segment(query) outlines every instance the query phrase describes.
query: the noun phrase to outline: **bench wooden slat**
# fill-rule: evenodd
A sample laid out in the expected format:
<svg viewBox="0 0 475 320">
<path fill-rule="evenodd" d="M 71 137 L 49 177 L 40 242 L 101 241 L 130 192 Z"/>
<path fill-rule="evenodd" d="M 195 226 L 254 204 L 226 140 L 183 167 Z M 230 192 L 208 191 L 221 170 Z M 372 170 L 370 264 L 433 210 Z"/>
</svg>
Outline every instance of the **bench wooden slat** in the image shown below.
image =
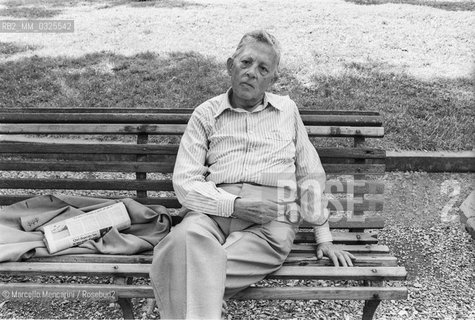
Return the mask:
<svg viewBox="0 0 475 320">
<path fill-rule="evenodd" d="M 250 287 L 232 297 L 238 300 L 250 299 L 289 300 L 287 299 L 308 300 L 337 300 L 341 299 L 348 300 L 369 300 L 373 299 L 386 300 L 392 300 L 407 299 L 408 293 L 407 288 L 399 287 L 395 287 L 387 288 L 383 287 L 379 288 L 375 287 L 299 287 L 283 288 L 279 287 L 271 288 L 262 288 Z"/>
<path fill-rule="evenodd" d="M 179 146 L 175 144 L 169 145 L 145 144 L 140 145 L 136 144 L 116 143 L 83 143 L 85 142 L 77 139 L 77 143 L 58 143 L 53 140 L 50 142 L 27 142 L 28 138 L 24 138 L 22 142 L 2 143 L 1 153 L 15 153 L 48 154 L 46 153 L 61 154 L 121 154 L 144 155 L 171 155 L 176 156 Z M 3 140 L 7 140 L 8 138 L 3 138 Z M 339 154 L 337 151 L 335 154 Z"/>
<path fill-rule="evenodd" d="M 90 264 L 99 263 L 108 263 L 131 264 L 150 264 L 152 260 L 153 251 L 148 251 L 140 254 L 128 255 L 102 254 L 74 254 L 62 255 L 43 257 L 33 257 L 27 260 L 29 262 L 56 263 L 86 263 Z"/>
<path fill-rule="evenodd" d="M 350 193 L 359 194 L 384 194 L 385 187 L 384 182 L 373 180 L 327 180 L 326 183 L 325 192 L 328 194 L 334 194 L 341 193 L 352 194 Z"/>
<path fill-rule="evenodd" d="M 98 107 L 90 108 L 69 108 L 67 106 L 59 108 L 50 108 L 46 107 L 36 108 L 12 108 L 1 110 L 0 114 L 4 115 L 11 114 L 46 113 L 60 114 L 65 113 L 91 113 L 95 114 L 100 113 L 114 114 L 121 113 L 130 113 L 175 114 L 190 114 L 194 111 L 194 107 L 190 108 L 181 106 L 178 108 L 144 108 L 140 107 L 128 108 L 104 108 Z M 306 108 L 299 108 L 300 115 L 336 116 L 346 116 L 350 115 L 369 116 L 380 116 L 380 113 L 376 111 L 366 110 L 318 110 Z"/>
<path fill-rule="evenodd" d="M 90 254 L 88 255 L 67 255 L 39 258 L 31 258 L 27 262 L 54 263 L 108 263 L 131 264 L 151 264 L 152 260 L 152 254 L 128 255 L 108 255 Z M 387 254 L 359 253 L 353 253 L 357 259 L 355 262 L 355 266 L 363 267 L 370 266 L 396 266 L 396 258 Z M 301 265 L 308 264 L 322 266 L 330 266 L 333 264 L 326 258 L 318 261 L 315 255 L 315 251 L 308 253 L 291 253 L 288 257 L 285 262 L 286 265 Z"/>
<path fill-rule="evenodd" d="M 0 134 L 121 134 L 125 135 L 142 133 L 153 134 L 166 134 L 173 135 L 182 134 L 186 128 L 186 124 L 135 124 L 131 123 L 121 124 L 78 124 L 74 123 L 62 124 L 50 123 L 52 124 L 35 124 L 27 123 L 20 126 L 17 124 L 0 124 Z M 309 136 L 322 137 L 358 137 L 362 136 L 366 137 L 379 138 L 384 136 L 384 127 L 360 127 L 338 126 L 307 126 L 306 128 Z"/>
<path fill-rule="evenodd" d="M 113 111 L 105 110 L 101 111 L 85 112 L 80 111 L 72 112 L 65 112 L 59 109 L 50 111 L 43 109 L 35 109 L 30 112 L 20 111 L 21 112 L 7 111 L 0 112 L 0 122 L 7 123 L 66 123 L 126 123 L 128 122 L 149 124 L 153 123 L 186 124 L 189 120 L 192 109 L 188 111 L 184 112 L 165 111 L 164 109 L 147 111 L 141 110 L 128 110 L 120 109 Z M 380 114 L 375 112 L 337 111 L 300 110 L 301 117 L 305 125 L 335 125 L 339 126 L 349 124 L 363 126 L 382 126 L 382 118 Z"/>
<path fill-rule="evenodd" d="M 65 124 L 58 124 L 54 123 L 48 124 L 28 124 L 17 125 L 19 124 L 0 124 L 0 133 L 7 134 L 119 134 L 123 135 L 143 133 L 152 134 L 158 134 L 162 135 L 167 134 L 173 135 L 178 134 L 182 134 L 186 128 L 186 124 L 161 124 L 157 125 L 153 124 L 111 124 L 107 123 L 91 124 L 77 124 L 73 123 Z"/>
<path fill-rule="evenodd" d="M 163 191 L 173 191 L 172 183 L 170 179 L 166 180 L 142 180 L 144 181 L 127 179 L 92 179 L 88 180 L 78 179 L 59 180 L 54 178 L 48 179 L 4 179 L 0 180 L 0 188 L 15 189 L 58 189 L 81 190 L 150 190 L 154 191 L 158 190 Z"/>
<path fill-rule="evenodd" d="M 157 162 L 130 162 L 108 161 L 70 161 L 66 162 L 38 161 L 30 161 L 0 160 L 0 170 L 11 171 L 62 171 L 85 172 L 89 171 L 96 172 L 155 172 L 168 173 L 173 172 L 174 162 L 163 163 Z M 323 167 L 327 173 L 338 174 L 384 174 L 385 168 L 385 164 L 327 164 L 323 163 Z"/>
<path fill-rule="evenodd" d="M 357 174 L 376 175 L 380 175 L 384 174 L 386 168 L 385 164 L 329 164 L 323 163 L 323 168 L 327 174 L 335 174 L 346 175 Z"/>
<path fill-rule="evenodd" d="M 363 199 L 360 197 L 352 199 L 330 199 L 328 203 L 328 209 L 331 211 L 339 210 L 346 211 L 379 211 L 383 210 L 384 203 L 382 198 L 373 200 Z M 136 200 L 144 204 L 156 204 L 163 205 L 170 208 L 180 208 L 181 206 L 176 198 L 169 197 L 155 198 L 150 198 L 133 198 Z M 0 204 L 1 202 L 1 196 L 0 198 Z"/>
<path fill-rule="evenodd" d="M 375 244 L 379 241 L 377 239 L 371 235 L 367 233 L 363 233 L 337 232 L 331 231 L 333 239 L 333 243 L 338 244 Z M 295 243 L 315 243 L 313 232 L 300 232 L 296 234 Z"/>
<path fill-rule="evenodd" d="M 399 287 L 392 287 L 390 288 L 380 287 L 308 287 L 266 288 L 250 287 L 235 295 L 232 299 L 242 300 L 247 299 L 273 299 L 286 300 L 290 299 L 307 300 L 336 300 L 340 299 L 349 300 L 369 300 L 373 299 L 386 300 L 390 300 L 407 299 L 408 292 L 407 288 Z M 112 297 L 108 301 L 114 301 L 118 298 L 154 298 L 152 287 L 143 285 L 121 285 L 111 284 L 106 288 L 100 285 L 88 284 L 68 284 L 67 288 L 60 284 L 17 283 L 13 284 L 0 284 L 1 291 L 16 292 L 16 297 L 12 296 L 8 299 L 13 300 L 19 299 L 24 300 L 21 293 L 30 294 L 37 290 L 36 294 L 43 295 L 43 290 L 46 294 L 41 298 L 46 299 L 55 295 L 68 294 L 79 299 L 93 299 L 98 295 L 110 294 Z M 85 292 L 89 294 L 82 294 Z"/>
<path fill-rule="evenodd" d="M 389 247 L 385 245 L 374 244 L 358 245 L 354 245 L 336 244 L 337 248 L 348 251 L 352 253 L 360 253 L 385 254 L 389 253 Z M 314 253 L 316 249 L 316 244 L 293 244 L 292 248 L 292 252 L 299 253 L 304 253 L 308 254 L 310 253 Z"/>
<path fill-rule="evenodd" d="M 38 262 L 31 262 L 25 261 L 23 262 L 6 262 L 0 264 L 0 272 L 6 274 L 26 274 L 71 275 L 75 275 L 118 276 L 141 277 L 148 277 L 150 268 L 150 264 L 130 264 L 108 263 L 97 264 L 83 263 L 63 263 L 59 264 Z"/>
<path fill-rule="evenodd" d="M 372 256 L 355 254 L 354 255 L 357 259 L 353 262 L 354 266 L 360 267 L 379 266 L 397 266 L 397 261 L 396 257 L 385 255 L 376 255 Z M 330 260 L 326 258 L 318 260 L 314 254 L 312 255 L 294 254 L 291 253 L 284 263 L 284 265 L 294 265 L 301 266 L 305 265 L 320 266 L 333 266 L 333 264 Z"/>
<path fill-rule="evenodd" d="M 386 154 L 385 150 L 370 148 L 357 148 L 359 149 L 342 147 L 338 148 L 330 148 L 316 147 L 317 152 L 319 153 L 319 157 L 324 161 L 324 159 L 333 159 L 337 158 L 348 159 L 386 159 Z"/>
<path fill-rule="evenodd" d="M 333 229 L 380 229 L 384 228 L 385 224 L 385 220 L 381 217 L 377 216 L 378 217 L 364 217 L 366 216 L 350 218 L 352 217 L 335 217 L 331 215 L 329 218 L 330 227 Z M 301 226 L 304 227 L 312 227 L 304 221 Z"/>
<path fill-rule="evenodd" d="M 267 277 L 270 279 L 289 279 L 293 278 L 308 279 L 331 280 L 371 280 L 375 281 L 392 280 L 404 280 L 407 275 L 405 268 L 401 267 L 347 267 L 343 268 L 312 266 L 284 266 Z"/>
<path fill-rule="evenodd" d="M 65 263 L 59 264 L 36 262 L 8 262 L 0 264 L 0 272 L 7 274 L 40 274 L 63 275 L 104 275 L 148 277 L 150 269 L 150 264 L 132 264 L 104 263 L 100 264 L 78 263 Z M 336 268 L 328 266 L 284 266 L 267 277 L 270 279 L 284 279 L 289 278 L 308 279 L 331 280 L 404 280 L 407 274 L 405 269 L 401 267 L 356 267 Z"/>
<path fill-rule="evenodd" d="M 171 179 L 155 180 L 142 180 L 140 181 L 128 179 L 78 179 L 58 180 L 57 178 L 39 179 L 29 179 L 3 178 L 0 182 L 0 188 L 13 189 L 60 189 L 83 190 L 137 190 L 137 189 L 154 191 L 158 190 L 163 191 L 173 191 L 173 188 Z M 384 194 L 384 182 L 359 180 L 351 181 L 332 181 L 328 180 L 326 184 L 325 192 L 329 194 L 331 193 L 360 194 Z"/>
<path fill-rule="evenodd" d="M 353 199 L 333 199 L 329 200 L 328 207 L 330 211 L 340 210 L 345 211 L 382 211 L 384 203 L 382 199 L 369 200 L 358 197 Z M 155 197 L 142 198 L 132 197 L 131 198 L 143 204 L 150 205 L 162 205 L 169 208 L 181 208 L 181 205 L 175 197 L 168 197 L 154 198 Z M 39 194 L 21 195 L 8 195 L 6 196 L 0 195 L 0 205 L 8 205 L 25 200 Z M 108 195 L 107 198 L 112 199 L 120 199 L 125 197 L 123 196 L 112 196 Z M 360 223 L 357 220 L 356 223 Z"/>
<path fill-rule="evenodd" d="M 176 155 L 163 154 L 159 155 L 152 154 L 148 155 L 132 154 L 96 153 L 69 153 L 71 154 L 63 153 L 8 153 L 0 153 L 0 157 L 4 159 L 21 158 L 22 160 L 33 159 L 37 161 L 48 159 L 49 160 L 53 159 L 57 161 L 83 161 L 106 162 L 122 162 L 126 163 L 136 160 L 138 156 L 142 157 L 143 161 L 161 163 L 174 163 L 176 159 Z M 372 166 L 385 164 L 385 158 L 374 158 L 370 157 L 366 158 L 352 158 L 320 157 L 321 161 L 324 167 L 327 166 L 327 168 L 334 167 L 331 169 L 342 167 L 339 171 L 343 170 L 357 170 L 354 168 L 362 168 L 361 171 Z M 368 167 L 355 167 L 354 163 L 366 163 Z M 372 168 L 373 171 L 378 170 L 381 166 L 377 168 Z M 351 174 L 352 172 L 348 171 L 347 174 Z M 327 172 L 330 174 L 333 172 Z"/>
<path fill-rule="evenodd" d="M 44 257 L 33 257 L 27 260 L 30 262 L 44 262 L 63 263 L 67 262 L 94 263 L 151 263 L 152 259 L 152 251 L 148 251 L 140 254 L 132 255 L 95 254 L 79 254 L 63 255 Z M 388 257 L 389 251 L 389 247 L 382 245 L 340 245 L 336 244 L 335 246 L 340 249 L 359 255 L 362 257 L 372 257 L 376 258 L 379 256 Z M 309 256 L 315 255 L 316 245 L 312 245 L 308 244 L 304 245 L 300 244 L 294 244 L 292 250 L 292 254 L 299 254 Z"/>
<path fill-rule="evenodd" d="M 0 153 L 12 153 L 45 154 L 49 153 L 58 154 L 111 154 L 156 155 L 171 155 L 176 156 L 179 146 L 175 144 L 168 145 L 150 144 L 136 145 L 138 144 L 114 143 L 85 143 L 79 139 L 77 143 L 60 143 L 52 141 L 48 142 L 28 142 L 29 138 L 24 138 L 19 142 L 3 142 L 1 147 Z M 385 159 L 385 150 L 365 148 L 358 149 L 350 148 L 317 148 L 319 155 L 322 160 L 327 159 L 339 158 L 348 159 Z M 3 141 L 8 140 L 8 137 L 2 137 Z"/>
<path fill-rule="evenodd" d="M 60 162 L 44 161 L 24 161 L 20 162 L 13 160 L 0 160 L 0 170 L 11 171 L 55 171 L 92 172 L 163 172 L 172 172 L 174 163 L 164 164 L 166 163 L 146 162 L 134 162 L 100 161 L 93 162 L 89 161 Z"/>
<path fill-rule="evenodd" d="M 376 138 L 380 138 L 384 137 L 384 127 L 359 127 L 325 126 L 306 126 L 307 132 L 310 137 L 359 137 Z"/>
</svg>

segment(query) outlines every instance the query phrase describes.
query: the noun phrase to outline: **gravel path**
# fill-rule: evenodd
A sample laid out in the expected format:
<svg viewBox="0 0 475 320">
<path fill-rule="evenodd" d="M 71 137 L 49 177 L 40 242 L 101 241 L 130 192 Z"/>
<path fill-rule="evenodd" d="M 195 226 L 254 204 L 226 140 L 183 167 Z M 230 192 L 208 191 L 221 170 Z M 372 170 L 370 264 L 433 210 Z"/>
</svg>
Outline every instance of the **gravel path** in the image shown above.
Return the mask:
<svg viewBox="0 0 475 320">
<path fill-rule="evenodd" d="M 475 174 L 467 174 L 388 173 L 386 183 L 386 200 L 385 215 L 387 219 L 387 225 L 381 234 L 382 242 L 388 244 L 403 265 L 407 268 L 409 275 L 406 285 L 410 288 L 408 301 L 386 302 L 383 305 L 393 304 L 385 313 L 382 307 L 379 319 L 475 319 L 475 243 L 461 227 L 458 218 L 461 203 L 475 187 Z"/>
<path fill-rule="evenodd" d="M 475 296 L 475 243 L 461 227 L 458 218 L 460 204 L 475 187 L 475 174 L 437 174 L 396 172 L 386 174 L 384 178 L 386 184 L 384 217 L 388 220 L 386 226 L 380 233 L 381 244 L 387 244 L 399 260 L 400 264 L 407 268 L 409 275 L 407 281 L 401 283 L 409 288 L 409 300 L 383 301 L 378 309 L 375 319 L 382 320 L 415 319 L 466 320 L 475 320 L 475 307 L 473 303 Z M 354 320 L 362 318 L 362 301 L 230 301 L 228 319 L 335 319 Z M 32 301 L 24 303 L 8 302 L 0 306 L 1 318 L 121 318 L 121 312 L 117 305 L 105 303 L 54 301 Z M 136 317 L 144 316 L 145 301 L 136 301 Z M 160 318 L 156 308 L 147 318 Z M 75 282 L 84 281 L 82 277 L 69 277 Z M 51 278 L 48 281 L 62 281 L 65 279 Z M 0 281 L 6 281 L 7 277 L 1 276 Z"/>
</svg>

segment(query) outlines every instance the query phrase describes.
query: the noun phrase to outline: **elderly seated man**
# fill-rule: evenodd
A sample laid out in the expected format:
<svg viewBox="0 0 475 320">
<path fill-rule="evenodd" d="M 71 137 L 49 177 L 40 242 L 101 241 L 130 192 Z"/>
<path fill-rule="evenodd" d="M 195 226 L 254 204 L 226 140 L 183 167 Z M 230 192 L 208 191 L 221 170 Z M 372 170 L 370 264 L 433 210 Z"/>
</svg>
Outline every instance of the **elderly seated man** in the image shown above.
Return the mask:
<svg viewBox="0 0 475 320">
<path fill-rule="evenodd" d="M 173 175 L 173 184 L 178 200 L 188 210 L 184 218 L 155 248 L 151 272 L 152 285 L 162 318 L 221 319 L 224 301 L 245 288 L 279 269 L 290 252 L 296 232 L 301 221 L 306 220 L 314 225 L 318 258 L 329 257 L 336 266 L 352 266 L 352 255 L 333 246 L 328 224 L 328 211 L 322 196 L 326 179 L 318 154 L 309 139 L 295 103 L 287 96 L 280 96 L 266 92 L 277 78 L 281 50 L 276 38 L 265 31 L 254 31 L 244 35 L 231 58 L 227 59 L 227 70 L 231 78 L 231 87 L 228 91 L 201 104 L 194 110 L 181 141 Z"/>
</svg>

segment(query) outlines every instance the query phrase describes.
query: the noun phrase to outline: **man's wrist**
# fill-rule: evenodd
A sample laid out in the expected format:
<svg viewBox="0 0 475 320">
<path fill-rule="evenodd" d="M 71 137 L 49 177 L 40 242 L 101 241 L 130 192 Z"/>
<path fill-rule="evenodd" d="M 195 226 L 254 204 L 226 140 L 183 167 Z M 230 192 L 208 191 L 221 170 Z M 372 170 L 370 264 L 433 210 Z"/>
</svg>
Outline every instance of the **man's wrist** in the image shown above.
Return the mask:
<svg viewBox="0 0 475 320">
<path fill-rule="evenodd" d="M 225 217 L 229 217 L 234 213 L 235 209 L 235 200 L 238 196 L 225 192 L 226 193 L 221 192 L 223 198 L 219 201 L 217 211 L 218 209 L 217 215 Z"/>
<path fill-rule="evenodd" d="M 330 231 L 328 221 L 323 225 L 319 226 L 314 226 L 314 230 L 315 240 L 317 245 L 321 243 L 328 242 L 332 242 L 333 240 L 332 235 Z"/>
<path fill-rule="evenodd" d="M 233 211 L 230 217 L 234 217 L 238 218 L 240 206 L 239 204 L 239 200 L 242 198 L 238 196 L 236 196 L 233 202 Z"/>
</svg>

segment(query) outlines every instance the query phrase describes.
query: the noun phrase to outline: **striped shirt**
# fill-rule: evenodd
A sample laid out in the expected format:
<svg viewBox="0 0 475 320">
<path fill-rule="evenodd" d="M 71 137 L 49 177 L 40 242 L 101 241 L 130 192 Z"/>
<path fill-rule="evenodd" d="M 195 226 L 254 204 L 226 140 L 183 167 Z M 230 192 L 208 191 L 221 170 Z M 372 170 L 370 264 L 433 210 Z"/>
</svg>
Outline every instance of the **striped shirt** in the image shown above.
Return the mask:
<svg viewBox="0 0 475 320">
<path fill-rule="evenodd" d="M 230 106 L 229 98 L 230 91 L 209 100 L 198 106 L 193 112 L 181 141 L 173 174 L 173 185 L 179 202 L 186 208 L 207 214 L 228 217 L 233 213 L 236 195 L 229 193 L 218 186 L 222 184 L 243 183 L 275 187 L 280 191 L 278 199 L 282 204 L 296 202 L 300 205 L 299 212 L 303 219 L 315 225 L 315 231 L 317 243 L 333 240 L 327 223 L 328 216 L 327 203 L 323 196 L 326 178 L 319 156 L 309 139 L 296 105 L 289 97 L 266 93 L 262 104 L 251 112 Z"/>
</svg>

